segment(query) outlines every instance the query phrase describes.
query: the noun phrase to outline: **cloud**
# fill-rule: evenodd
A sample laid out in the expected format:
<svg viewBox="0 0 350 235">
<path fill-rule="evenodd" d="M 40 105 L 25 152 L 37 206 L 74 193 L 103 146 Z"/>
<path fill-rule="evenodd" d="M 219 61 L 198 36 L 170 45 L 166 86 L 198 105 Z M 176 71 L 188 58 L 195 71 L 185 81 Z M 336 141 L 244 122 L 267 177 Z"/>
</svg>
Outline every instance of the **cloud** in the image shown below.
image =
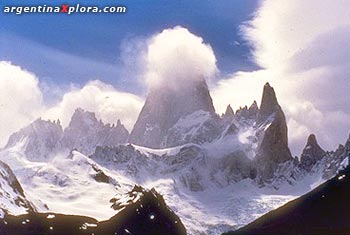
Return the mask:
<svg viewBox="0 0 350 235">
<path fill-rule="evenodd" d="M 148 42 L 148 49 L 144 56 L 145 70 L 145 81 L 149 88 L 164 86 L 175 89 L 192 81 L 205 78 L 209 79 L 217 73 L 216 60 L 215 54 L 210 46 L 204 42 L 202 38 L 191 33 L 188 29 L 178 26 L 174 28 L 163 30 L 162 32 L 153 36 Z"/>
<path fill-rule="evenodd" d="M 350 130 L 350 98 L 347 94 L 350 89 L 350 56 L 350 48 L 348 42 L 350 38 L 350 16 L 348 12 L 350 1 L 340 1 L 336 4 L 331 0 L 319 1 L 315 0 L 305 1 L 301 0 L 287 1 L 264 0 L 256 12 L 253 19 L 242 26 L 242 33 L 246 39 L 254 48 L 252 52 L 253 59 L 262 69 L 254 72 L 238 73 L 232 75 L 225 81 L 220 81 L 214 90 L 214 100 L 218 99 L 237 107 L 243 103 L 250 103 L 254 96 L 261 96 L 261 83 L 268 81 L 274 86 L 279 100 L 286 114 L 288 120 L 290 145 L 294 154 L 299 154 L 306 141 L 307 136 L 311 133 L 316 133 L 321 145 L 327 149 L 333 149 L 340 143 L 344 143 Z M 220 107 L 221 112 L 224 107 Z"/>
<path fill-rule="evenodd" d="M 0 123 L 1 121 L 0 130 L 0 146 L 5 144 L 9 135 L 20 127 L 28 124 L 36 118 L 42 112 L 43 106 L 43 99 L 42 94 L 38 86 L 39 82 L 35 75 L 22 69 L 21 67 L 13 65 L 9 62 L 4 61 L 0 61 Z"/>
<path fill-rule="evenodd" d="M 77 107 L 80 107 L 86 110 L 95 112 L 96 116 L 106 123 L 115 123 L 119 118 L 125 126 L 130 130 L 131 130 L 135 122 L 143 104 L 143 100 L 139 97 L 132 94 L 119 91 L 113 87 L 100 81 L 96 80 L 95 81 L 91 81 L 81 88 L 74 88 L 70 91 L 65 93 L 61 101 L 45 111 L 44 118 L 53 119 L 59 118 L 64 127 L 68 125 L 71 117 Z"/>
<path fill-rule="evenodd" d="M 9 62 L 0 61 L 0 120 L 2 124 L 0 126 L 0 146 L 4 146 L 12 133 L 27 125 L 39 117 L 46 119 L 60 119 L 63 126 L 67 126 L 74 111 L 78 106 L 89 111 L 95 112 L 97 117 L 107 123 L 115 123 L 119 118 L 130 131 L 136 120 L 143 103 L 143 99 L 133 94 L 119 91 L 112 86 L 104 83 L 98 80 L 88 82 L 81 88 L 73 87 L 64 93 L 59 101 L 48 106 L 43 103 L 43 87 L 35 75 Z"/>
</svg>

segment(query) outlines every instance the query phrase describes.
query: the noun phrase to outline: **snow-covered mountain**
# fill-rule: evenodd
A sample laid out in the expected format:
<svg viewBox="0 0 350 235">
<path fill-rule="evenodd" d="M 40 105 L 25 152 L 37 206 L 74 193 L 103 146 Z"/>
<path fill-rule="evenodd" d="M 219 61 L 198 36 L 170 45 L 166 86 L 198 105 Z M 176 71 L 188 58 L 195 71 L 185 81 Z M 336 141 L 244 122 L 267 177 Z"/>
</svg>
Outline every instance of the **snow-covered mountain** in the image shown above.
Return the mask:
<svg viewBox="0 0 350 235">
<path fill-rule="evenodd" d="M 29 125 L 23 128 L 17 132 L 11 135 L 5 147 L 5 149 L 11 148 L 19 143 L 23 143 L 23 152 L 29 160 L 40 161 L 44 161 L 50 159 L 55 152 L 61 150 L 62 148 L 61 140 L 63 136 L 63 131 L 59 120 L 55 121 L 49 121 L 43 120 L 39 118 Z"/>
<path fill-rule="evenodd" d="M 23 214 L 30 212 L 34 212 L 35 210 L 34 206 L 28 201 L 20 184 L 16 177 L 13 173 L 9 166 L 4 163 L 0 160 L 0 218 L 4 218 L 5 214 L 10 214 L 14 215 Z"/>
<path fill-rule="evenodd" d="M 216 116 L 215 111 L 207 85 L 204 79 L 199 79 L 188 84 L 180 86 L 182 88 L 165 87 L 163 86 L 152 89 L 148 95 L 130 136 L 130 142 L 139 145 L 152 148 L 171 147 L 179 145 L 179 143 L 175 138 L 174 134 L 167 138 L 169 131 L 173 128 L 183 127 L 178 123 L 182 119 L 192 119 L 197 117 L 186 117 L 197 111 L 203 111 L 208 113 L 208 115 Z M 187 125 L 185 128 L 187 131 Z M 192 143 L 195 140 L 191 140 Z"/>
<path fill-rule="evenodd" d="M 27 158 L 27 159 L 35 161 L 46 161 L 52 158 L 55 154 L 60 153 L 64 150 L 67 154 L 71 150 L 75 149 L 87 155 L 92 154 L 97 146 L 112 146 L 124 143 L 126 143 L 130 133 L 118 119 L 117 124 L 105 124 L 100 120 L 98 120 L 93 112 L 86 111 L 78 107 L 75 111 L 67 128 L 63 129 L 60 123 L 60 120 L 54 121 L 38 119 L 26 127 L 11 135 L 4 149 L 9 149 L 21 142 L 24 146 L 23 152 Z"/>
<path fill-rule="evenodd" d="M 64 135 L 62 141 L 64 146 L 70 149 L 76 149 L 85 154 L 89 155 L 95 150 L 96 146 L 105 146 L 116 145 L 122 143 L 126 143 L 129 136 L 129 133 L 122 123 L 118 120 L 116 125 L 105 124 L 100 120 L 99 122 L 93 112 L 84 111 L 82 108 L 77 108 L 74 113 L 68 126 L 64 131 Z"/>
<path fill-rule="evenodd" d="M 164 198 L 169 207 L 180 217 L 190 234 L 217 234 L 243 226 L 258 217 L 309 191 L 326 180 L 334 176 L 347 162 L 347 154 L 350 150 L 350 140 L 335 151 L 324 152 L 317 143 L 315 136 L 310 136 L 300 160 L 291 156 L 288 146 L 286 119 L 273 89 L 268 83 L 264 87 L 260 109 L 255 101 L 249 108 L 245 106 L 234 112 L 229 105 L 222 116 L 217 115 L 214 110 L 206 83 L 202 81 L 181 91 L 150 92 L 140 116 L 130 136 L 124 127 L 120 122 L 115 126 L 99 122 L 93 113 L 78 108 L 74 114 L 68 127 L 64 131 L 59 123 L 39 120 L 11 136 L 8 144 L 0 152 L 0 159 L 10 165 L 26 193 L 27 198 L 42 212 L 49 210 L 54 212 L 84 215 L 106 220 L 116 212 L 105 205 L 116 194 L 128 193 L 136 183 L 147 188 L 155 188 Z M 142 145 L 124 143 L 128 140 Z"/>
</svg>

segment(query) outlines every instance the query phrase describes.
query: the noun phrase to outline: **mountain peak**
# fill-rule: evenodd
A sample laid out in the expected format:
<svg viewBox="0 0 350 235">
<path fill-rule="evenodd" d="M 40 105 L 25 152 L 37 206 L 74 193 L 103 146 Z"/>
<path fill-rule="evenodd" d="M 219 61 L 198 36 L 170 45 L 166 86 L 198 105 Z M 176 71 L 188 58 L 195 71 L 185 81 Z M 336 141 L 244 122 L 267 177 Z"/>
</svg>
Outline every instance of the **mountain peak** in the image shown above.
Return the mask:
<svg viewBox="0 0 350 235">
<path fill-rule="evenodd" d="M 274 89 L 270 85 L 269 83 L 266 83 L 263 90 L 263 94 L 260 109 L 258 112 L 256 122 L 258 125 L 267 126 L 260 144 L 258 150 L 258 156 L 259 154 L 258 163 L 259 171 L 261 171 L 262 179 L 266 180 L 272 177 L 275 169 L 277 169 L 278 164 L 283 163 L 289 161 L 293 159 L 290 150 L 288 146 L 288 130 L 285 117 L 281 107 L 279 106 Z"/>
<path fill-rule="evenodd" d="M 260 108 L 258 120 L 260 122 L 267 118 L 277 110 L 278 110 L 279 106 L 273 86 L 272 88 L 268 82 L 264 85 L 262 98 Z"/>
<path fill-rule="evenodd" d="M 315 134 L 310 134 L 307 141 L 307 146 L 316 146 L 318 145 L 317 140 Z"/>
<path fill-rule="evenodd" d="M 50 157 L 55 150 L 61 146 L 59 142 L 62 137 L 63 133 L 62 127 L 59 122 L 46 120 L 39 118 L 33 122 L 29 125 L 25 127 L 14 133 L 10 136 L 5 148 L 8 148 L 14 146 L 24 140 L 26 141 L 26 146 L 25 144 L 24 151 L 28 159 L 34 159 L 38 161 L 44 160 Z"/>
<path fill-rule="evenodd" d="M 323 158 L 323 157 L 326 153 L 319 145 L 317 142 L 316 136 L 313 134 L 311 134 L 308 138 L 307 143 L 304 149 L 303 150 L 301 157 L 301 165 L 304 169 L 309 170 L 311 169 L 316 162 Z"/>
<path fill-rule="evenodd" d="M 234 112 L 230 104 L 229 104 L 226 109 L 225 114 L 224 112 L 224 116 L 229 117 L 230 116 L 234 116 Z"/>
<path fill-rule="evenodd" d="M 85 154 L 90 154 L 94 151 L 95 147 L 99 145 L 103 146 L 110 145 L 115 145 L 121 143 L 125 143 L 129 135 L 129 133 L 119 119 L 116 126 L 112 126 L 109 124 L 105 124 L 100 120 L 97 119 L 95 113 L 93 112 L 86 111 L 81 108 L 77 108 L 74 113 L 68 126 L 64 131 L 64 136 L 63 141 L 64 145 L 68 147 L 68 149 L 72 149 L 76 148 L 81 152 Z"/>
<path fill-rule="evenodd" d="M 85 111 L 85 110 L 81 108 L 77 108 L 74 112 L 73 114 L 69 125 L 76 123 L 77 124 L 81 125 L 82 123 L 87 124 L 97 123 L 98 121 L 96 117 L 94 112 Z"/>
<path fill-rule="evenodd" d="M 146 147 L 159 148 L 164 139 L 167 135 L 169 130 L 181 119 L 197 111 L 201 110 L 209 113 L 215 115 L 215 111 L 208 87 L 204 79 L 198 79 L 198 80 L 188 83 L 187 86 L 182 86 L 181 89 L 164 89 L 160 88 L 151 90 L 147 97 L 137 121 L 131 133 L 130 140 L 133 144 L 142 145 Z"/>
</svg>

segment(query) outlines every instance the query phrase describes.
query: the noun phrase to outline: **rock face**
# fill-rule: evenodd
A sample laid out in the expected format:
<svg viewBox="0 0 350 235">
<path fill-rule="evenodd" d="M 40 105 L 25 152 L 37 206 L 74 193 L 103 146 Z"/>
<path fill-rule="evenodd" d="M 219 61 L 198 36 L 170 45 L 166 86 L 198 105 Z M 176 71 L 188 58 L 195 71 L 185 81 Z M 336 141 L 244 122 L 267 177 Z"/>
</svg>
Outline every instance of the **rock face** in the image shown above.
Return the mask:
<svg viewBox="0 0 350 235">
<path fill-rule="evenodd" d="M 249 106 L 244 106 L 242 109 L 242 107 L 236 111 L 235 118 L 235 119 L 239 121 L 246 120 L 256 120 L 259 110 L 258 106 L 255 100 L 249 108 L 247 107 Z"/>
<path fill-rule="evenodd" d="M 25 196 L 22 188 L 16 177 L 8 165 L 0 161 L 0 219 L 6 214 L 18 214 L 30 212 L 34 212 L 35 210 L 34 208 Z"/>
<path fill-rule="evenodd" d="M 9 148 L 14 146 L 19 143 L 24 143 L 24 153 L 26 154 L 27 158 L 31 160 L 34 159 L 38 161 L 43 161 L 47 160 L 54 151 L 62 147 L 60 140 L 63 136 L 63 131 L 59 121 L 47 121 L 40 119 L 38 119 L 26 127 L 15 133 L 11 135 L 7 144 L 4 148 Z"/>
<path fill-rule="evenodd" d="M 232 105 L 228 105 L 224 114 L 222 114 L 222 117 L 224 121 L 232 121 L 232 120 L 234 117 L 234 112 L 231 106 Z"/>
<path fill-rule="evenodd" d="M 108 221 L 99 223 L 99 234 L 120 234 L 171 235 L 186 235 L 186 230 L 180 219 L 166 204 L 163 198 L 155 189 L 147 190 L 139 186 L 135 185 L 132 191 L 122 196 L 111 200 L 113 208 L 120 211 L 117 215 L 113 217 Z"/>
<path fill-rule="evenodd" d="M 264 87 L 262 99 L 260 109 L 257 115 L 257 125 L 265 125 L 265 128 L 262 139 L 258 148 L 257 155 L 257 163 L 258 173 L 263 181 L 265 181 L 273 177 L 273 174 L 279 164 L 293 159 L 290 151 L 288 145 L 287 126 L 284 114 L 278 102 L 273 88 L 267 83 Z"/>
<path fill-rule="evenodd" d="M 126 128 L 125 128 L 118 119 L 117 125 L 104 124 L 102 121 L 98 121 L 94 113 L 86 111 L 80 108 L 77 108 L 72 117 L 68 127 L 64 131 L 64 136 L 62 141 L 65 146 L 69 149 L 76 149 L 83 153 L 88 155 L 92 154 L 96 147 L 100 145 L 105 146 L 114 145 L 126 142 L 128 138 L 129 134 Z"/>
<path fill-rule="evenodd" d="M 303 150 L 300 161 L 301 165 L 301 167 L 309 171 L 316 162 L 320 160 L 325 156 L 326 152 L 319 146 L 317 142 L 316 137 L 314 134 L 311 134 L 308 138 L 307 143 L 304 149 Z"/>
<path fill-rule="evenodd" d="M 21 148 L 24 148 L 24 153 L 29 160 L 38 161 L 47 161 L 56 153 L 68 150 L 78 149 L 81 152 L 87 155 L 92 154 L 97 146 L 112 146 L 128 142 L 129 132 L 119 120 L 118 120 L 116 125 L 105 124 L 101 121 L 98 121 L 94 113 L 86 111 L 78 107 L 75 111 L 67 128 L 63 130 L 59 120 L 55 121 L 49 121 L 38 119 L 26 127 L 11 135 L 5 147 L 6 150 L 19 144 Z"/>
<path fill-rule="evenodd" d="M 162 88 L 151 90 L 147 98 L 136 123 L 130 135 L 130 142 L 142 146 L 155 148 L 166 147 L 161 145 L 168 133 L 169 129 L 173 127 L 180 119 L 197 111 L 201 110 L 209 113 L 215 115 L 215 111 L 207 85 L 204 79 L 187 84 L 189 86 L 182 86 L 181 90 L 168 88 Z M 167 142 L 168 146 L 172 143 Z"/>
<path fill-rule="evenodd" d="M 281 110 L 281 108 L 278 103 L 274 89 L 271 87 L 269 83 L 267 83 L 264 85 L 262 98 L 260 108 L 257 119 L 258 124 L 259 123 L 264 122 L 269 116 L 280 110 Z"/>
<path fill-rule="evenodd" d="M 223 130 L 223 126 L 221 120 L 219 116 L 200 110 L 181 118 L 176 122 L 174 126 L 169 129 L 167 134 L 161 144 L 162 147 L 172 147 L 182 145 L 189 143 L 201 144 L 213 141 L 216 138 L 221 134 Z"/>
</svg>

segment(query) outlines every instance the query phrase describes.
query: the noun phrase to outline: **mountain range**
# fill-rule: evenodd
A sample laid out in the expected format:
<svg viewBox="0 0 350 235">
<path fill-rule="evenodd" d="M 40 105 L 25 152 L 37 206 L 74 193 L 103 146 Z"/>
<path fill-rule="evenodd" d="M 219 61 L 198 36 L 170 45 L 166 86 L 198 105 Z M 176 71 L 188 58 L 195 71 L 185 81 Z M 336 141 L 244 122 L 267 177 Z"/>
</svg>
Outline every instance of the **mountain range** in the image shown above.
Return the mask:
<svg viewBox="0 0 350 235">
<path fill-rule="evenodd" d="M 0 203 L 1 207 L 0 214 L 5 222 L 8 217 L 15 224 L 27 219 L 41 222 L 50 213 L 88 216 L 87 221 L 112 221 L 119 224 L 123 210 L 115 199 L 112 207 L 107 206 L 111 198 L 120 198 L 120 195 L 131 195 L 127 203 L 136 207 L 137 201 L 131 196 L 150 192 L 162 204 L 173 213 L 169 216 L 185 226 L 188 234 L 220 234 L 226 231 L 238 229 L 264 214 L 281 206 L 289 201 L 302 196 L 333 177 L 348 164 L 350 139 L 333 151 L 325 151 L 320 147 L 314 134 L 310 134 L 305 147 L 300 157 L 293 157 L 288 146 L 288 130 L 285 116 L 276 96 L 274 89 L 267 82 L 264 87 L 260 106 L 255 102 L 234 112 L 229 104 L 225 113 L 221 115 L 216 114 L 208 87 L 203 78 L 182 86 L 180 90 L 167 87 L 160 89 L 151 89 L 133 129 L 130 133 L 119 120 L 114 124 L 106 124 L 96 118 L 95 114 L 77 107 L 68 126 L 63 128 L 59 120 L 54 121 L 38 119 L 26 127 L 11 135 L 5 147 L 0 150 L 0 180 Z M 29 212 L 30 218 L 18 216 Z M 142 231 L 133 224 L 136 234 Z M 87 217 L 77 217 L 79 223 Z M 38 228 L 47 231 L 50 227 Z M 142 190 L 134 185 L 142 185 Z M 70 218 L 62 216 L 63 220 Z"/>
</svg>

